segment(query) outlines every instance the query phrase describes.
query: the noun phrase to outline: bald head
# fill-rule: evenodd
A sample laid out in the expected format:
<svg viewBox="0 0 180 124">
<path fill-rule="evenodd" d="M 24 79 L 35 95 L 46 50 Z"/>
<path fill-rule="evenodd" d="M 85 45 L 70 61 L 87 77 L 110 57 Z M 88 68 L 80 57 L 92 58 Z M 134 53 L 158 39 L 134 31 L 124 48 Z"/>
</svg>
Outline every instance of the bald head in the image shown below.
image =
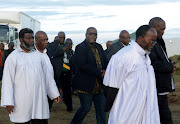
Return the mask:
<svg viewBox="0 0 180 124">
<path fill-rule="evenodd" d="M 119 39 L 124 45 L 128 45 L 130 40 L 130 35 L 128 31 L 124 30 L 123 30 L 120 32 Z"/>
<path fill-rule="evenodd" d="M 40 52 L 44 52 L 43 51 L 47 46 L 48 42 L 48 38 L 46 33 L 43 31 L 38 31 L 35 35 L 36 46 L 37 48 Z"/>
<path fill-rule="evenodd" d="M 36 31 L 35 38 L 35 39 L 41 37 L 43 35 L 48 35 L 43 31 L 38 31 L 37 33 Z"/>
<path fill-rule="evenodd" d="M 108 47 L 114 43 L 115 42 L 111 41 L 107 41 L 106 44 L 107 49 L 110 48 Z"/>
<path fill-rule="evenodd" d="M 149 22 L 149 25 L 153 27 L 157 32 L 158 38 L 161 39 L 163 35 L 166 28 L 166 26 L 165 22 L 162 18 L 158 17 L 156 17 L 152 18 Z"/>
<path fill-rule="evenodd" d="M 60 44 L 63 44 L 65 40 L 65 33 L 62 31 L 61 30 L 58 34 L 58 36 Z"/>
<path fill-rule="evenodd" d="M 156 17 L 152 18 L 149 22 L 149 25 L 153 27 L 154 27 L 158 26 L 160 22 L 164 22 L 165 24 L 165 22 L 162 18 L 158 17 Z"/>
</svg>

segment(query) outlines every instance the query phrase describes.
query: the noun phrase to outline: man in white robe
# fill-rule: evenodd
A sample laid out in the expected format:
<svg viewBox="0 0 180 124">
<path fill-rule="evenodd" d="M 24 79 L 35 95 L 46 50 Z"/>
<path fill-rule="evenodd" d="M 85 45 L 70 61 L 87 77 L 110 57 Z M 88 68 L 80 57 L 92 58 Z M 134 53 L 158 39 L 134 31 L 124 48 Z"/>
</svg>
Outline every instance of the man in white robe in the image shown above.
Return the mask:
<svg viewBox="0 0 180 124">
<path fill-rule="evenodd" d="M 43 123 L 43 119 L 44 120 L 49 118 L 49 109 L 48 105 L 47 94 L 51 99 L 55 99 L 56 103 L 60 101 L 60 95 L 57 87 L 53 78 L 52 74 L 49 74 L 49 70 L 46 63 L 44 59 L 34 48 L 34 37 L 32 29 L 25 28 L 20 31 L 19 36 L 21 42 L 20 46 L 9 55 L 5 63 L 4 72 L 2 83 L 2 90 L 1 106 L 5 106 L 9 113 L 10 121 L 17 123 L 21 123 L 32 124 Z"/>
<path fill-rule="evenodd" d="M 48 67 L 50 72 L 50 75 L 51 73 L 54 78 L 54 74 L 53 67 L 47 54 L 47 49 L 46 48 L 48 44 L 48 39 L 47 34 L 43 31 L 38 31 L 37 33 L 36 31 L 35 38 L 35 43 L 36 41 L 35 46 L 37 51 L 43 56 Z"/>
<path fill-rule="evenodd" d="M 36 31 L 35 38 L 35 43 L 36 41 L 35 45 L 36 49 L 39 53 L 42 57 L 43 56 L 46 63 L 49 69 L 49 74 L 52 74 L 53 78 L 54 76 L 54 72 L 53 67 L 51 63 L 50 59 L 47 54 L 47 48 L 46 50 L 48 43 L 48 38 L 47 34 L 43 31 L 38 31 L 37 33 Z M 49 108 L 51 111 L 52 105 L 54 100 L 52 100 L 48 97 Z M 62 93 L 61 89 L 59 88 L 60 95 Z"/>
<path fill-rule="evenodd" d="M 154 45 L 157 37 L 157 33 L 154 28 L 153 28 L 148 25 L 143 25 L 137 29 L 136 34 L 136 42 L 133 42 L 128 46 L 122 49 L 112 56 L 108 65 L 103 82 L 106 88 L 105 93 L 106 99 L 107 97 L 106 103 L 106 107 L 109 106 L 110 112 L 108 122 L 110 124 L 160 124 L 159 118 L 159 114 L 157 100 L 157 94 L 155 82 L 154 71 L 151 64 L 149 57 L 145 52 L 150 50 Z M 114 100 L 111 99 L 114 98 Z M 107 110 L 107 108 L 104 109 Z"/>
</svg>

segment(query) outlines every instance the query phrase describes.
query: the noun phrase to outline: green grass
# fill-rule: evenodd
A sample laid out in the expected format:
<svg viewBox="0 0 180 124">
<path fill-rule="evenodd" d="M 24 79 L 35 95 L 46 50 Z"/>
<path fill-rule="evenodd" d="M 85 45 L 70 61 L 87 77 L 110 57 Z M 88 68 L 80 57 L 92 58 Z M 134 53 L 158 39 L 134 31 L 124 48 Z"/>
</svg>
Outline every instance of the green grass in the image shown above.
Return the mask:
<svg viewBox="0 0 180 124">
<path fill-rule="evenodd" d="M 173 75 L 175 82 L 180 82 L 180 75 L 173 74 L 175 75 Z"/>
</svg>

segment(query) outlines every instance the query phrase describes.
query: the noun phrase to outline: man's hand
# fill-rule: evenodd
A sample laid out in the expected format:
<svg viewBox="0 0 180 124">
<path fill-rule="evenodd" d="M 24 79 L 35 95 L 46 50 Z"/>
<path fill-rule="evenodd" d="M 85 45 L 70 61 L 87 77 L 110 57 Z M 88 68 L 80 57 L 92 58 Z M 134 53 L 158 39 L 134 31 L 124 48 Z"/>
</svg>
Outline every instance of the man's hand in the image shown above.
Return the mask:
<svg viewBox="0 0 180 124">
<path fill-rule="evenodd" d="M 177 70 L 176 69 L 176 65 L 174 61 L 171 61 L 171 62 L 173 66 L 173 71 Z"/>
<path fill-rule="evenodd" d="M 58 89 L 61 96 L 62 93 L 62 89 L 61 88 Z"/>
<path fill-rule="evenodd" d="M 102 74 L 101 75 L 102 78 L 104 78 L 105 72 L 105 70 L 101 70 Z"/>
<path fill-rule="evenodd" d="M 8 109 L 8 111 L 10 115 L 12 111 L 13 113 L 14 106 L 6 106 L 7 111 Z"/>
<path fill-rule="evenodd" d="M 60 97 L 59 95 L 56 99 L 55 97 L 55 102 L 58 103 L 60 102 Z"/>
</svg>

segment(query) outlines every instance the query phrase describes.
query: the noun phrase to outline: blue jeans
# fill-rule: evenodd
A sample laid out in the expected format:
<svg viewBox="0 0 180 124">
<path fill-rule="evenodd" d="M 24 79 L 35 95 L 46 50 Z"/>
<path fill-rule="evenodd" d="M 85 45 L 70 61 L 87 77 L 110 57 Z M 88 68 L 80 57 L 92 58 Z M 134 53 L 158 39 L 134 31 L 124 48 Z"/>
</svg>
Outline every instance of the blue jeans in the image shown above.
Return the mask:
<svg viewBox="0 0 180 124">
<path fill-rule="evenodd" d="M 106 113 L 104 112 L 105 104 L 105 97 L 103 93 L 97 94 L 87 94 L 79 93 L 80 103 L 81 106 L 79 107 L 74 116 L 71 122 L 71 124 L 81 124 L 83 120 L 87 114 L 90 110 L 92 105 L 93 100 L 94 102 L 96 112 L 96 116 L 97 124 L 106 124 Z"/>
</svg>

